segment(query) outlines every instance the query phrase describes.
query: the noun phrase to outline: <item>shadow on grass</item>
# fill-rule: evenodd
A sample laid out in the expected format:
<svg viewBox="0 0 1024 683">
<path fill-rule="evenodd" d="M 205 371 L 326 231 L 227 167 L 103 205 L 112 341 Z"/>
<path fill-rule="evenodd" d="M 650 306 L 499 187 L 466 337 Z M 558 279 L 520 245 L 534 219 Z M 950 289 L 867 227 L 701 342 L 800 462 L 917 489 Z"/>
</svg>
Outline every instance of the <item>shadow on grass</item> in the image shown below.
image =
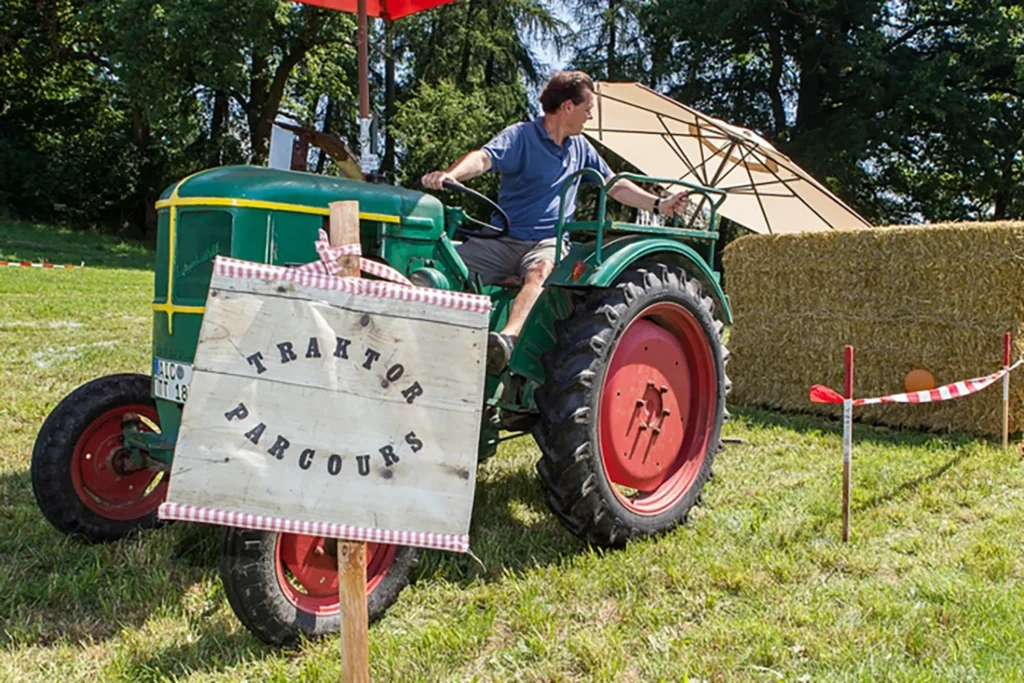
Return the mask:
<svg viewBox="0 0 1024 683">
<path fill-rule="evenodd" d="M 156 652 L 132 658 L 125 663 L 123 670 L 124 679 L 132 681 L 153 680 L 186 679 L 197 673 L 218 673 L 247 662 L 258 661 L 274 655 L 277 651 L 262 644 L 244 631 L 229 632 L 222 628 L 203 631 L 197 639 L 191 642 L 172 645 Z"/>
<path fill-rule="evenodd" d="M 966 451 L 959 451 L 956 455 L 935 468 L 912 479 L 903 482 L 887 490 L 877 493 L 867 500 L 856 504 L 851 504 L 851 516 L 871 510 L 894 500 L 904 493 L 915 492 L 924 485 L 937 480 L 967 457 Z M 804 542 L 811 537 L 821 535 L 828 528 L 837 528 L 842 518 L 841 506 L 837 504 L 826 511 L 818 510 L 810 521 L 776 540 L 778 545 L 785 546 L 800 542 Z"/>
<path fill-rule="evenodd" d="M 123 630 L 142 627 L 153 614 L 176 610 L 187 594 L 217 571 L 220 529 L 198 525 L 175 524 L 156 530 L 147 530 L 108 544 L 90 544 L 54 529 L 36 505 L 28 471 L 0 476 L 0 557 L 3 563 L 3 576 L 0 580 L 0 643 L 40 646 L 61 642 L 85 645 L 114 637 Z"/>
<path fill-rule="evenodd" d="M 0 261 L 48 262 L 58 265 L 80 266 L 84 262 L 85 268 L 109 268 L 143 270 L 154 270 L 155 252 L 151 247 L 141 243 L 122 240 L 115 237 L 83 231 L 73 231 L 41 224 L 12 221 L 0 219 Z"/>
<path fill-rule="evenodd" d="M 145 628 L 154 615 L 187 613 L 186 620 L 201 619 L 224 606 L 219 596 L 199 615 L 191 613 L 196 600 L 205 601 L 200 585 L 217 580 L 222 528 L 201 524 L 174 523 L 111 543 L 92 545 L 63 535 L 47 522 L 35 504 L 28 471 L 0 477 L 4 503 L 0 508 L 0 555 L 5 559 L 6 589 L 0 597 L 0 620 L 10 632 L 0 635 L 0 642 L 46 647 L 60 642 L 85 646 L 116 638 L 121 631 Z M 464 586 L 476 581 L 499 582 L 543 566 L 563 562 L 587 548 L 557 522 L 544 503 L 542 485 L 533 470 L 504 465 L 478 482 L 471 536 L 475 553 L 487 567 L 485 572 L 469 555 L 423 551 L 417 576 L 418 580 L 441 580 Z M 182 643 L 178 637 L 169 648 L 126 655 L 123 665 L 140 677 L 185 674 L 197 670 L 210 671 L 276 653 L 243 631 L 229 632 L 215 623 L 195 629 L 199 636 L 194 642 Z"/>
<path fill-rule="evenodd" d="M 418 578 L 437 578 L 462 585 L 478 580 L 489 582 L 505 580 L 509 575 L 519 576 L 536 568 L 561 563 L 586 550 L 588 546 L 577 539 L 556 519 L 544 500 L 543 485 L 534 470 L 504 469 L 497 475 L 482 478 L 477 484 L 470 537 L 472 550 L 486 569 L 482 568 L 472 557 L 464 554 L 427 552 L 421 557 Z"/>
<path fill-rule="evenodd" d="M 962 450 L 947 461 L 931 471 L 904 482 L 887 491 L 879 493 L 861 504 L 852 506 L 854 511 L 860 511 L 875 508 L 894 499 L 904 492 L 915 491 L 923 485 L 939 478 L 952 468 L 960 463 L 968 455 Z"/>
<path fill-rule="evenodd" d="M 857 424 L 854 433 L 854 446 L 869 443 L 879 447 L 900 448 L 922 447 L 939 442 L 945 447 L 955 448 L 948 459 L 915 477 L 895 484 L 851 506 L 853 513 L 864 512 L 884 505 L 904 494 L 916 492 L 924 486 L 941 478 L 965 460 L 972 453 L 963 447 L 977 443 L 995 443 L 991 440 L 960 433 L 942 434 L 917 430 Z M 731 408 L 733 414 L 750 425 L 760 429 L 783 428 L 792 430 L 803 435 L 826 434 L 842 437 L 842 420 L 816 415 L 778 412 L 752 407 Z M 808 523 L 787 536 L 786 543 L 805 539 L 810 535 L 816 535 L 841 520 L 842 512 L 839 505 L 832 509 L 818 511 Z M 754 442 L 749 445 L 755 447 L 758 443 Z"/>
</svg>

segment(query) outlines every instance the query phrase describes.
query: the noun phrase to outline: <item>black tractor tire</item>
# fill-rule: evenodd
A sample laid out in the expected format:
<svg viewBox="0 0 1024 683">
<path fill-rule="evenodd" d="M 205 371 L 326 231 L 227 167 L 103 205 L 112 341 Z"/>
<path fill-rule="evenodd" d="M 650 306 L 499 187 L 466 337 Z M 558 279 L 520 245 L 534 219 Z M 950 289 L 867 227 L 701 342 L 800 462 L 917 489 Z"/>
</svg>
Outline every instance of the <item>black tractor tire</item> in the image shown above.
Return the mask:
<svg viewBox="0 0 1024 683">
<path fill-rule="evenodd" d="M 724 370 L 729 355 L 721 342 L 723 323 L 715 318 L 715 302 L 703 293 L 700 283 L 678 267 L 646 262 L 627 269 L 612 287 L 592 291 L 567 318 L 556 323 L 557 344 L 543 357 L 546 379 L 536 393 L 541 419 L 533 431 L 542 455 L 537 465 L 549 507 L 569 531 L 588 544 L 608 548 L 622 547 L 630 539 L 659 534 L 685 523 L 693 506 L 700 503 L 703 486 L 711 475 L 714 456 L 721 451 L 721 426 L 726 416 L 725 399 L 731 387 Z M 641 454 L 638 444 L 647 443 Z"/>
<path fill-rule="evenodd" d="M 266 644 L 279 647 L 294 646 L 304 639 L 314 639 L 340 633 L 340 609 L 336 587 L 337 556 L 330 540 L 246 529 L 225 528 L 221 549 L 220 573 L 229 603 L 241 623 L 255 636 Z M 368 544 L 368 574 L 372 572 L 379 579 L 367 596 L 368 618 L 371 623 L 380 618 L 397 599 L 400 592 L 409 584 L 418 561 L 419 549 L 411 547 Z M 334 588 L 333 603 L 327 594 L 320 597 L 318 602 L 308 594 L 303 596 L 295 575 L 286 573 L 279 544 L 290 541 L 317 544 L 328 549 L 320 558 L 321 568 L 330 571 L 322 562 L 333 562 Z M 374 547 L 394 553 L 382 562 L 376 562 L 369 556 Z M 304 560 L 313 561 L 307 553 Z"/>
<path fill-rule="evenodd" d="M 150 394 L 151 378 L 137 374 L 118 374 L 95 379 L 79 387 L 61 401 L 47 417 L 38 433 L 31 460 L 31 480 L 36 501 L 45 518 L 61 532 L 94 543 L 117 540 L 139 530 L 158 526 L 157 508 L 166 496 L 168 474 L 149 469 L 128 473 L 124 468 L 125 452 L 120 437 L 122 417 L 130 412 L 141 415 L 159 429 L 155 403 Z M 152 429 L 151 425 L 143 423 L 143 429 Z"/>
</svg>

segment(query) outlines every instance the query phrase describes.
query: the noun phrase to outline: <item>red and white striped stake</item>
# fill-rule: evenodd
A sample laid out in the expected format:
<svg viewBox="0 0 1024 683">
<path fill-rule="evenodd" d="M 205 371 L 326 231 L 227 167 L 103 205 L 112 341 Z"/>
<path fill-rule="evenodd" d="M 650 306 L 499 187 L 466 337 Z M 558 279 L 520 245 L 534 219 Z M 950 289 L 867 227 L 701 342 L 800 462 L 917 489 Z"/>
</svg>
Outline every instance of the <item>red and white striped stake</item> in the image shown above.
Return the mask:
<svg viewBox="0 0 1024 683">
<path fill-rule="evenodd" d="M 842 494 L 842 542 L 846 544 L 849 540 L 852 451 L 853 390 L 854 384 L 854 347 L 846 344 L 845 351 L 845 381 L 843 407 L 843 471 Z"/>
<path fill-rule="evenodd" d="M 1003 448 L 1008 448 L 1008 428 L 1009 406 L 1009 382 L 1010 378 L 1009 373 L 1010 368 L 1011 340 L 1011 334 L 1007 332 L 1004 336 L 1004 352 L 1003 356 L 1004 364 L 1003 368 L 1005 372 L 1003 379 Z"/>
</svg>

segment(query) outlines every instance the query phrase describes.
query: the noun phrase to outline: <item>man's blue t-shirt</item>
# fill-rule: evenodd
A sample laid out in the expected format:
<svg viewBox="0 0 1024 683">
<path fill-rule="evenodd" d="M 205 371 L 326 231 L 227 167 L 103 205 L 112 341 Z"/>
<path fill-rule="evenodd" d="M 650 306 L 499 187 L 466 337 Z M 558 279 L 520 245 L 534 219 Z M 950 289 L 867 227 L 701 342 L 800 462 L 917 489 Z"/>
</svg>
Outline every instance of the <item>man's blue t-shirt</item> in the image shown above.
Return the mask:
<svg viewBox="0 0 1024 683">
<path fill-rule="evenodd" d="M 605 179 L 611 174 L 610 169 L 588 140 L 581 135 L 569 136 L 560 147 L 548 134 L 543 123 L 543 116 L 533 121 L 515 124 L 505 129 L 483 147 L 492 159 L 492 169 L 500 173 L 501 179 L 498 203 L 508 215 L 511 222 L 511 236 L 521 240 L 536 241 L 554 236 L 559 214 L 560 192 L 563 181 L 574 173 L 584 168 L 597 169 Z M 572 220 L 576 206 L 576 197 L 579 184 L 578 178 L 566 194 L 566 221 Z M 492 218 L 493 225 L 503 226 L 501 219 L 497 215 Z"/>
</svg>

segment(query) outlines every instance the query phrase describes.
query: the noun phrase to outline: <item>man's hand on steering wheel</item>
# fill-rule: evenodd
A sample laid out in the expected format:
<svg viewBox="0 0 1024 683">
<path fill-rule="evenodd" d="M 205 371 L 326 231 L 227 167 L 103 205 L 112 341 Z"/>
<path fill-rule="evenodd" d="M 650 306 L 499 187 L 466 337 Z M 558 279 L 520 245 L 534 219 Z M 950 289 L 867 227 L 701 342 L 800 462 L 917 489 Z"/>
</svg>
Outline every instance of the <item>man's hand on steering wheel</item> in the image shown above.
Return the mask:
<svg viewBox="0 0 1024 683">
<path fill-rule="evenodd" d="M 451 189 L 477 199 L 490 206 L 501 219 L 502 227 L 497 227 L 489 223 L 478 220 L 467 214 L 463 216 L 467 222 L 476 226 L 473 230 L 462 229 L 463 233 L 476 237 L 495 238 L 508 235 L 511 229 L 511 222 L 506 212 L 496 203 L 486 196 L 464 185 L 446 171 L 435 171 L 424 175 L 421 179 L 421 183 L 425 188 L 434 190 Z"/>
<path fill-rule="evenodd" d="M 433 171 L 423 176 L 421 182 L 424 187 L 434 190 L 441 190 L 443 182 L 448 181 L 453 183 L 460 184 L 455 178 L 445 171 Z"/>
</svg>

